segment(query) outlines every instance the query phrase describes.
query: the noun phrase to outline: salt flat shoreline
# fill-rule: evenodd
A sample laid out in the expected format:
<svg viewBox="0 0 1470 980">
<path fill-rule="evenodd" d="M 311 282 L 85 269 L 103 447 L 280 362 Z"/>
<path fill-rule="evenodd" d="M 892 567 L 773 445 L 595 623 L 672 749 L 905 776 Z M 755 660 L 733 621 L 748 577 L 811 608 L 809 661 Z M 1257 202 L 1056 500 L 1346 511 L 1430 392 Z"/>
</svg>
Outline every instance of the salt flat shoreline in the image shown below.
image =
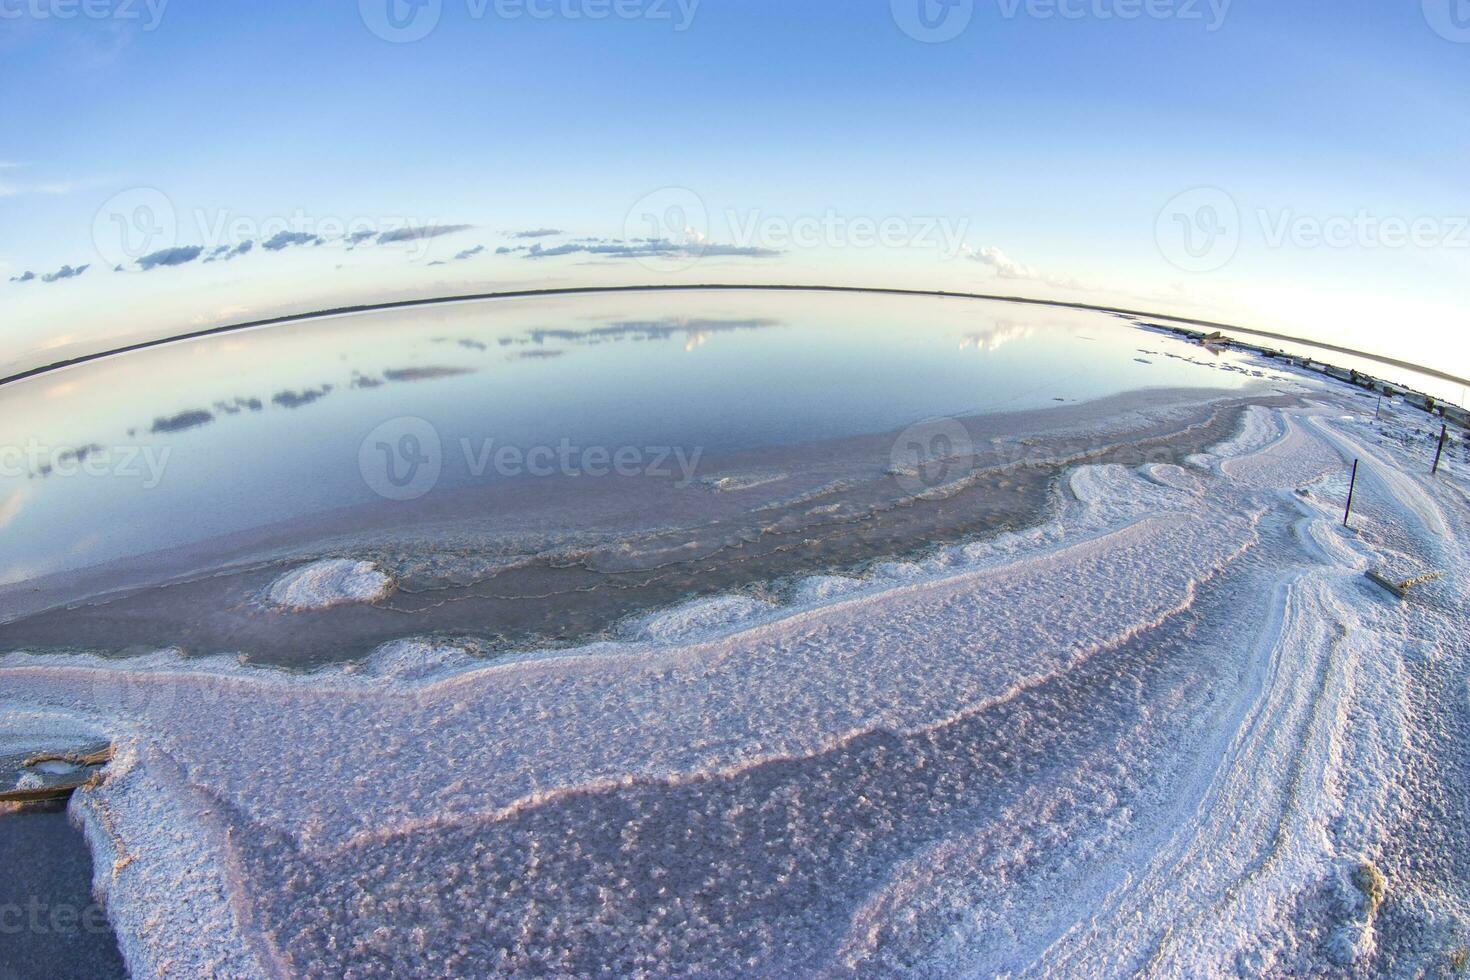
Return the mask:
<svg viewBox="0 0 1470 980">
<path fill-rule="evenodd" d="M 668 612 L 649 639 L 484 665 L 427 644 L 395 644 L 366 669 L 296 677 L 220 663 L 7 657 L 0 665 L 9 704 L 56 728 L 106 729 L 122 750 L 110 780 L 74 798 L 133 975 L 155 975 L 164 963 L 243 976 L 350 971 L 582 969 L 862 973 L 980 971 L 1130 973 L 1147 963 L 1164 976 L 1211 970 L 1413 973 L 1450 957 L 1470 918 L 1462 877 L 1467 841 L 1426 823 L 1428 802 L 1459 791 L 1460 768 L 1434 775 L 1418 762 L 1440 731 L 1465 731 L 1464 700 L 1415 715 L 1420 674 L 1463 676 L 1465 494 L 1406 467 L 1367 421 L 1342 422 L 1348 403 L 1324 389 L 1317 407 L 1256 409 L 1237 435 L 1185 465 L 1084 466 L 1070 476 L 1075 502 L 1047 525 L 880 570 L 867 580 L 813 580 L 804 603 L 784 610 L 708 601 Z M 1450 571 L 1409 610 L 1361 577 L 1368 566 L 1427 561 Z M 1347 458 L 1363 459 L 1357 530 L 1339 526 Z M 1351 882 L 1361 866 L 1382 866 L 1391 901 L 1369 910 Z"/>
<path fill-rule="evenodd" d="M 1055 485 L 1082 463 L 1179 462 L 1233 432 L 1246 405 L 1283 396 L 1264 380 L 1255 394 L 1208 389 L 1151 389 L 1078 404 L 952 420 L 977 448 L 943 487 L 907 486 L 889 472 L 896 432 L 710 456 L 701 484 L 680 489 L 662 481 L 565 479 L 479 487 L 427 499 L 424 512 L 397 504 L 329 515 L 222 544 L 218 542 L 0 588 L 0 648 L 128 653 L 186 643 L 191 656 L 227 655 L 295 669 L 362 660 L 383 642 L 416 633 L 461 636 L 489 658 L 529 647 L 566 648 L 613 636 L 619 624 L 694 596 L 773 590 L 812 574 L 851 575 L 882 561 L 902 561 L 948 546 L 1038 524 L 1056 504 Z M 392 575 L 401 593 L 375 606 L 343 605 L 300 623 L 257 601 L 282 574 L 325 559 L 374 560 Z M 513 529 L 554 526 L 569 512 L 598 533 L 526 546 Z M 482 568 L 468 564 L 447 583 L 444 568 L 456 556 L 473 556 Z M 414 569 L 435 566 L 434 577 Z"/>
<path fill-rule="evenodd" d="M 1375 418 L 1366 395 L 1291 364 L 1263 374 L 1226 358 L 1227 369 L 1259 377 L 1243 392 L 1133 391 L 1110 401 L 980 416 L 978 469 L 1017 502 L 1011 468 L 1039 455 L 1067 462 L 1047 483 L 1047 506 L 983 534 L 959 533 L 854 569 L 792 576 L 778 592 L 734 589 L 683 602 L 651 601 L 616 634 L 558 648 L 513 645 L 495 657 L 408 617 L 362 657 L 296 672 L 184 649 L 190 616 L 136 642 L 153 652 L 116 660 L 103 628 L 77 652 L 47 653 L 23 643 L 0 660 L 0 748 L 46 740 L 114 745 L 105 781 L 79 789 L 69 807 L 94 856 L 95 881 L 134 977 L 180 971 L 237 976 L 588 973 L 826 975 L 1313 973 L 1412 975 L 1452 961 L 1470 933 L 1470 819 L 1443 806 L 1470 793 L 1463 635 L 1470 514 L 1463 450 L 1431 481 L 1416 426 Z M 805 515 L 831 488 L 873 504 L 842 472 L 846 452 L 875 480 L 891 480 L 887 435 L 848 437 L 799 480 L 791 474 L 810 445 L 725 460 L 687 501 L 698 512 L 770 493 Z M 225 624 L 286 580 L 315 547 L 309 542 L 239 590 L 206 575 L 218 594 L 185 603 Z M 588 567 L 667 568 L 657 545 L 600 552 Z M 1443 571 L 1404 602 L 1364 578 L 1373 569 L 1400 580 Z M 405 602 L 467 610 L 480 598 L 408 589 Z M 1362 464 L 1351 531 L 1340 523 L 1351 461 Z M 1358 882 L 1382 878 L 1388 899 L 1369 902 Z M 968 482 L 912 489 L 926 503 Z M 552 496 L 548 511 L 599 511 Z M 500 529 L 516 508 L 482 505 Z M 1031 430 L 1045 416 L 1054 447 Z M 1167 356 L 1200 362 L 1176 344 Z"/>
</svg>

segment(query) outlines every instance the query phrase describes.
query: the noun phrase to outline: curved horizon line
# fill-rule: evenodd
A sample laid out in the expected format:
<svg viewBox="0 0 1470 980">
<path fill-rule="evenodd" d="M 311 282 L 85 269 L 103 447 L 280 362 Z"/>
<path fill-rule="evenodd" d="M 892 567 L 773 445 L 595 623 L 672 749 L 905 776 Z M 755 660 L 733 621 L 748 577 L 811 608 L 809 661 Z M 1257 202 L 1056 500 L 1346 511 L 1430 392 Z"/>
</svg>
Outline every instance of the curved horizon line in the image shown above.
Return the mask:
<svg viewBox="0 0 1470 980">
<path fill-rule="evenodd" d="M 1470 380 L 1410 362 L 1332 344 L 1219 322 L 1105 305 L 1006 295 L 901 288 L 823 285 L 710 283 L 564 287 L 423 297 L 296 313 L 211 327 L 65 359 L 1 378 L 0 387 L 106 358 L 217 335 L 310 320 L 390 310 L 499 299 L 640 292 L 681 291 L 774 291 L 852 293 L 980 300 L 1079 310 L 1162 320 L 1290 342 L 1357 357 L 1468 387 Z"/>
</svg>

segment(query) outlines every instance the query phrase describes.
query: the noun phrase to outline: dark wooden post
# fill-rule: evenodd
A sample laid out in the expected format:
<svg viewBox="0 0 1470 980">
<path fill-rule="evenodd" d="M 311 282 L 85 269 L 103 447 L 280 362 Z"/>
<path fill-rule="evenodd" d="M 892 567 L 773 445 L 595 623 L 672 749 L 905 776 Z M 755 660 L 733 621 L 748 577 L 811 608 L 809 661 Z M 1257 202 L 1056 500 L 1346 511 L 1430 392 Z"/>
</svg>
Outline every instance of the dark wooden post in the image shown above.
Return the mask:
<svg viewBox="0 0 1470 980">
<path fill-rule="evenodd" d="M 1345 527 L 1349 527 L 1349 520 L 1351 512 L 1355 488 L 1356 478 L 1358 470 L 1359 461 L 1355 459 L 1353 467 L 1352 474 L 1346 508 L 1343 522 Z"/>
<path fill-rule="evenodd" d="M 1437 473 L 1441 460 L 1447 436 L 1447 425 L 1442 423 L 1442 430 L 1438 442 L 1438 446 L 1434 463 L 1432 470 L 1432 475 Z"/>
</svg>

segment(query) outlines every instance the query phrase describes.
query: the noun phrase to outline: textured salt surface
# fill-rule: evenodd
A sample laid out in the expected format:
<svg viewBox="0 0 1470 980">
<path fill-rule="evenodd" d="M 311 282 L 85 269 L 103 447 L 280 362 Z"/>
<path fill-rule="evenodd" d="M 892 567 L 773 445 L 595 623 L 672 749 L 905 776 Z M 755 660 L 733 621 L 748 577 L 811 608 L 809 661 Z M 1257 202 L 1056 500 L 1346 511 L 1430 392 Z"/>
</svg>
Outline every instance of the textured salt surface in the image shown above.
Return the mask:
<svg viewBox="0 0 1470 980">
<path fill-rule="evenodd" d="M 1463 755 L 1446 759 L 1439 746 L 1466 746 L 1467 500 L 1325 394 L 1319 407 L 1252 409 L 1237 436 L 1187 465 L 1083 466 L 1071 474 L 1069 500 L 1049 523 L 848 578 L 811 579 L 785 608 L 739 597 L 702 600 L 635 623 L 627 639 L 557 655 L 527 654 L 486 666 L 441 641 L 394 643 L 361 667 L 294 676 L 162 653 L 121 664 L 100 658 L 12 655 L 0 660 L 3 704 L 49 725 L 117 739 L 111 779 L 73 801 L 97 856 L 97 876 L 134 975 L 740 974 L 1298 975 L 1348 970 L 1406 975 L 1446 968 L 1470 927 Z M 1361 577 L 1379 564 L 1431 564 L 1448 572 L 1411 605 L 1396 602 Z M 1355 531 L 1340 528 L 1342 470 L 1362 458 Z M 1375 911 L 1353 881 L 1365 862 L 1383 869 L 1388 899 Z"/>
<path fill-rule="evenodd" d="M 371 562 L 338 559 L 321 561 L 285 574 L 272 585 L 268 594 L 269 601 L 278 607 L 297 611 L 325 609 L 345 604 L 378 602 L 392 594 L 394 587 L 393 579 Z"/>
</svg>

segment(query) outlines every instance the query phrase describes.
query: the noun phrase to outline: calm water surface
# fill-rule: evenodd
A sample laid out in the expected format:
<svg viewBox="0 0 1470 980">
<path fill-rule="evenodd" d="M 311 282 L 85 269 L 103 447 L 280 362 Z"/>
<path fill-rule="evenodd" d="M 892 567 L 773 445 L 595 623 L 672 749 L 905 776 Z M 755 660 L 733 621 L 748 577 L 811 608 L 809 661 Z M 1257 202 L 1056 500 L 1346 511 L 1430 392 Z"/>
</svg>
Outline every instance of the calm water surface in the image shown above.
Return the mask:
<svg viewBox="0 0 1470 980">
<path fill-rule="evenodd" d="M 714 294 L 693 291 L 493 301 L 345 316 L 191 341 L 87 364 L 0 389 L 0 586 L 381 501 L 417 460 L 433 462 L 432 494 L 446 494 L 481 481 L 522 479 L 543 449 L 627 451 L 626 462 L 652 463 L 657 451 L 715 454 L 895 430 L 921 419 L 1044 408 L 1153 387 L 1239 388 L 1258 379 L 1259 365 L 1144 331 L 1108 315 L 959 299 L 747 292 Z M 502 449 L 523 460 L 520 469 L 494 462 Z"/>
</svg>

